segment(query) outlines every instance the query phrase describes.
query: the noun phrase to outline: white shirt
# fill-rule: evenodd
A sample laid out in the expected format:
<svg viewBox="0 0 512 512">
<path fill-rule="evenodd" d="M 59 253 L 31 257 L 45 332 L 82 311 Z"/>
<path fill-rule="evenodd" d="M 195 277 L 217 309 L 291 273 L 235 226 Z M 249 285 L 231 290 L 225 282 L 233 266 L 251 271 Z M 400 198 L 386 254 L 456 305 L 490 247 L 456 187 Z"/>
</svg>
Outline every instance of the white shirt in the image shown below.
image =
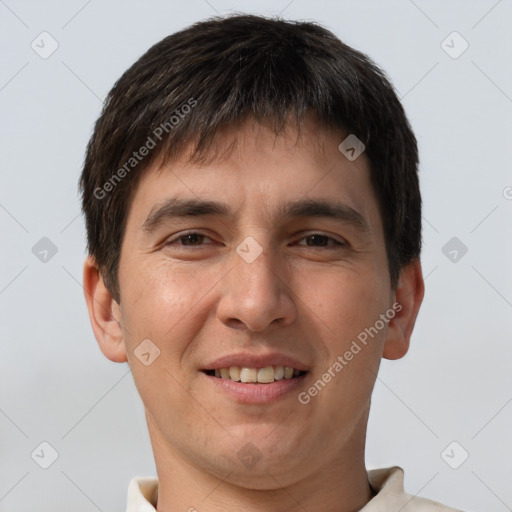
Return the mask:
<svg viewBox="0 0 512 512">
<path fill-rule="evenodd" d="M 403 483 L 404 473 L 401 467 L 396 467 L 368 470 L 368 478 L 372 487 L 378 494 L 359 511 L 361 512 L 463 512 L 459 510 L 447 507 L 437 502 L 407 494 L 404 490 Z M 127 508 L 125 512 L 155 512 L 158 493 L 158 477 L 135 477 L 130 482 L 128 488 Z"/>
</svg>

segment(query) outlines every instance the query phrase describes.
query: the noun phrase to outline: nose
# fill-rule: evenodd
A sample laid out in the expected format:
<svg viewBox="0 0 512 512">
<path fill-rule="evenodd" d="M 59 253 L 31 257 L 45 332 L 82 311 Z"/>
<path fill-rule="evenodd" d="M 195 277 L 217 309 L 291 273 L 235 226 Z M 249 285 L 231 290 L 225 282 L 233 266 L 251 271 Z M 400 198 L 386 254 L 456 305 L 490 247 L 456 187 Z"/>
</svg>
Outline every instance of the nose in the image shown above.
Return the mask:
<svg viewBox="0 0 512 512">
<path fill-rule="evenodd" d="M 247 260 L 234 251 L 231 269 L 222 281 L 222 294 L 217 309 L 217 316 L 226 325 L 232 328 L 257 332 L 263 331 L 273 324 L 283 326 L 289 325 L 295 320 L 297 312 L 287 263 L 273 251 L 267 250 L 258 255 L 253 261 Z"/>
</svg>

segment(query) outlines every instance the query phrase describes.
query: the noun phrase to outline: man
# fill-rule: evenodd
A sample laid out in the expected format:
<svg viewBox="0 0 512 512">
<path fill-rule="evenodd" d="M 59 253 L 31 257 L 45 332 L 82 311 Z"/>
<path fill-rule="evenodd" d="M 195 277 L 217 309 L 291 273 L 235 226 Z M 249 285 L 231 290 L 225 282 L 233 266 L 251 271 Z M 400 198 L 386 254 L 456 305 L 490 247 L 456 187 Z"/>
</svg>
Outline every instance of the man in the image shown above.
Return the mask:
<svg viewBox="0 0 512 512">
<path fill-rule="evenodd" d="M 364 55 L 348 47 L 327 30 L 315 24 L 237 15 L 200 22 L 159 42 L 126 71 L 109 94 L 90 140 L 80 184 L 87 229 L 89 255 L 84 266 L 84 289 L 92 326 L 102 352 L 113 362 L 128 362 L 144 405 L 158 478 L 133 478 L 128 489 L 128 512 L 305 510 L 313 512 L 440 511 L 455 510 L 403 492 L 403 471 L 398 467 L 367 472 L 363 459 L 371 395 L 382 357 L 395 360 L 406 353 L 424 292 L 420 261 L 421 233 L 421 201 L 417 172 L 418 158 L 416 141 L 402 107 L 385 75 Z"/>
</svg>

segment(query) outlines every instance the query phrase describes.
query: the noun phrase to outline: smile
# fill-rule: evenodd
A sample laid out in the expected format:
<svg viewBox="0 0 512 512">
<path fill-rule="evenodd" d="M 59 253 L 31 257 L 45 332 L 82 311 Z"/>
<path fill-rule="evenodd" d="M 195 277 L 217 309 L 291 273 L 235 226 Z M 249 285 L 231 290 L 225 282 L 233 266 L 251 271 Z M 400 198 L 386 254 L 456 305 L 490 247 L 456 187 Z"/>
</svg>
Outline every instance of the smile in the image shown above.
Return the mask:
<svg viewBox="0 0 512 512">
<path fill-rule="evenodd" d="M 269 366 L 262 368 L 241 367 L 235 366 L 231 366 L 225 368 L 205 370 L 206 375 L 236 382 L 260 384 L 269 384 L 284 379 L 292 379 L 301 376 L 308 372 L 290 367 L 280 366 Z"/>
</svg>

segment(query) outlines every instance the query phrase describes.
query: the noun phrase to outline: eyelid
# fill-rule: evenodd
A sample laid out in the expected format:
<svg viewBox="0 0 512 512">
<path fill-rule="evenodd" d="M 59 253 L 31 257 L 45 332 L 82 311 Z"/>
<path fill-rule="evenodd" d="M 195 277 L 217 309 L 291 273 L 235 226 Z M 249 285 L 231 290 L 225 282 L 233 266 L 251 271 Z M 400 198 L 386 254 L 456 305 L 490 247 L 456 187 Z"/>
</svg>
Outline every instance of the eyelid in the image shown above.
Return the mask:
<svg viewBox="0 0 512 512">
<path fill-rule="evenodd" d="M 190 231 L 181 232 L 174 235 L 170 238 L 166 239 L 163 244 L 164 245 L 170 245 L 184 237 L 195 234 L 200 235 L 211 240 L 211 237 L 210 237 L 201 231 L 199 230 L 188 230 Z M 183 247 L 195 247 L 193 246 L 186 246 L 182 244 L 177 244 Z M 200 246 L 195 246 L 198 247 Z"/>
<path fill-rule="evenodd" d="M 335 244 L 334 248 L 337 247 L 346 247 L 350 244 L 344 239 L 341 241 L 334 237 L 328 234 L 324 233 L 320 231 L 312 231 L 301 235 L 298 241 L 301 241 L 312 236 L 318 235 L 326 238 L 333 241 Z M 173 245 L 177 241 L 178 241 L 182 238 L 193 234 L 200 235 L 208 239 L 212 240 L 213 239 L 200 230 L 188 230 L 190 231 L 181 232 L 174 235 L 169 239 L 164 242 L 164 245 Z M 303 245 L 304 247 L 317 248 L 321 249 L 324 248 L 330 248 L 327 246 L 311 246 Z M 192 245 L 188 246 L 183 244 L 176 244 L 182 247 L 200 247 L 205 244 L 197 246 Z"/>
<path fill-rule="evenodd" d="M 342 237 L 338 237 L 342 240 L 339 240 L 335 237 L 330 234 L 325 233 L 320 231 L 312 231 L 301 235 L 299 241 L 316 235 L 321 236 L 333 241 L 335 244 L 335 246 L 331 248 L 341 247 L 348 247 L 349 245 L 348 241 Z M 316 248 L 330 248 L 325 246 L 308 246 L 304 245 L 305 247 Z"/>
</svg>

